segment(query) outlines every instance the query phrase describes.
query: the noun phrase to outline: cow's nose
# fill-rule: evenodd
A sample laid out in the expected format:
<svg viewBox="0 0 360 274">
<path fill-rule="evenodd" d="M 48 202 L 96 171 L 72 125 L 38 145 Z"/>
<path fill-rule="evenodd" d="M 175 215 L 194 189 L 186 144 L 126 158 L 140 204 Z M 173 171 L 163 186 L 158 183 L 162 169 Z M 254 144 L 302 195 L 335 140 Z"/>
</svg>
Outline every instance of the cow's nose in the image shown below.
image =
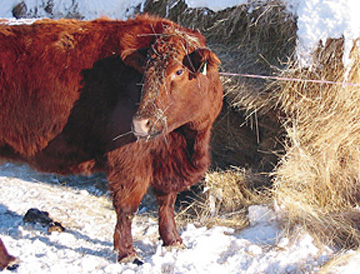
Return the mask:
<svg viewBox="0 0 360 274">
<path fill-rule="evenodd" d="M 144 138 L 145 137 L 149 136 L 150 128 L 150 119 L 134 118 L 132 124 L 133 122 L 133 132 L 136 137 Z"/>
</svg>

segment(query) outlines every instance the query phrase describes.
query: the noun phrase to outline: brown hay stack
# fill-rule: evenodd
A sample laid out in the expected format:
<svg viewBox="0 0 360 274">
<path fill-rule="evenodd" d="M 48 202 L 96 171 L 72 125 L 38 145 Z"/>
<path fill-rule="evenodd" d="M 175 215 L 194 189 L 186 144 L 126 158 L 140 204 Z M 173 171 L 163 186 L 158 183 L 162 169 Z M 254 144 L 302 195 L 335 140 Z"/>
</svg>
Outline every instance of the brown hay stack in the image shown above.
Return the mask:
<svg viewBox="0 0 360 274">
<path fill-rule="evenodd" d="M 286 154 L 274 173 L 275 179 L 275 198 L 282 208 L 290 226 L 301 224 L 321 239 L 329 241 L 342 247 L 347 246 L 358 246 L 360 242 L 360 212 L 354 207 L 359 204 L 360 192 L 359 174 L 360 168 L 360 86 L 322 84 L 286 82 L 280 83 L 282 87 L 278 93 L 279 105 L 286 115 L 284 124 L 287 134 Z M 344 81 L 345 70 L 342 60 L 344 49 L 344 39 L 329 39 L 324 46 L 319 46 L 314 57 L 314 64 L 312 69 L 300 69 L 295 66 L 283 72 L 287 76 L 305 79 L 320 79 L 340 82 Z M 351 54 L 354 61 L 346 82 L 360 83 L 359 74 L 359 47 L 354 45 Z"/>
</svg>

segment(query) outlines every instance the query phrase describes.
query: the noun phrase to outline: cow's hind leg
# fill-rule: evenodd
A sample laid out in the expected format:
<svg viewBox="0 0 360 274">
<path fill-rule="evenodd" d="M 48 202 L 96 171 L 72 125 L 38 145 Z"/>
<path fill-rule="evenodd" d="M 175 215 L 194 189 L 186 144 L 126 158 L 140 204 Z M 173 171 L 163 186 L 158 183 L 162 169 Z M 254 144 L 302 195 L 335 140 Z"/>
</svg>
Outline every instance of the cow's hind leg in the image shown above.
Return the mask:
<svg viewBox="0 0 360 274">
<path fill-rule="evenodd" d="M 174 218 L 175 214 L 174 211 L 174 207 L 177 195 L 175 192 L 167 194 L 164 194 L 160 192 L 154 191 L 156 196 L 159 208 L 159 230 L 160 236 L 163 241 L 164 246 L 170 246 L 183 247 L 182 241 L 177 230 L 176 225 Z"/>
<path fill-rule="evenodd" d="M 18 266 L 17 261 L 17 259 L 9 254 L 6 249 L 0 237 L 0 270 L 6 269 L 14 269 Z"/>
<path fill-rule="evenodd" d="M 114 247 L 118 254 L 118 261 L 122 263 L 128 263 L 143 264 L 133 246 L 133 240 L 131 232 L 131 228 L 132 220 L 143 197 L 147 190 L 147 184 L 135 183 L 127 185 L 117 184 L 110 183 L 110 189 L 112 193 L 113 197 L 113 204 L 116 211 L 117 217 L 117 223 L 115 228 L 114 239 Z"/>
</svg>

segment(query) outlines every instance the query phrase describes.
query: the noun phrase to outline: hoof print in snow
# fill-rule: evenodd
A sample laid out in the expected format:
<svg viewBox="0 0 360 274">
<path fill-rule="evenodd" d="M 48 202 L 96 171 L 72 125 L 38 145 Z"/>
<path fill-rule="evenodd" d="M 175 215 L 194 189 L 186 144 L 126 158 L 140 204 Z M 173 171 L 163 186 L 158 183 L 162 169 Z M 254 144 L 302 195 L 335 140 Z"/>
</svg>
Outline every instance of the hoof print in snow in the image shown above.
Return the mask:
<svg viewBox="0 0 360 274">
<path fill-rule="evenodd" d="M 66 229 L 59 222 L 53 221 L 53 219 L 49 217 L 49 213 L 45 211 L 42 211 L 36 208 L 31 208 L 33 209 L 29 209 L 23 218 L 23 221 L 27 223 L 38 224 L 42 224 L 45 228 L 47 225 L 48 229 L 48 232 L 51 233 L 56 231 L 57 232 L 62 232 Z"/>
</svg>

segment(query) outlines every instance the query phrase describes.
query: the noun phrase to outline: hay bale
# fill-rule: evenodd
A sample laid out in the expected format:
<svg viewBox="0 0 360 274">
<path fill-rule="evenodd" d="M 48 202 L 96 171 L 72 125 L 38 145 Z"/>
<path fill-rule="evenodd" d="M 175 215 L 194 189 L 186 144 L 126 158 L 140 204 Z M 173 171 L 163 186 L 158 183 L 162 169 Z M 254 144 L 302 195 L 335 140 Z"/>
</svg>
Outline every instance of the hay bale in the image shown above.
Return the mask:
<svg viewBox="0 0 360 274">
<path fill-rule="evenodd" d="M 224 107 L 223 111 L 215 123 L 211 142 L 212 162 L 212 168 L 226 170 L 233 166 L 246 168 L 250 171 L 257 173 L 271 172 L 278 160 L 278 156 L 276 152 L 280 150 L 278 141 L 276 137 L 281 131 L 280 124 L 276 117 L 272 117 L 270 112 L 266 115 L 259 116 L 254 119 L 249 119 L 244 112 L 240 112 L 231 107 Z"/>
<path fill-rule="evenodd" d="M 284 124 L 287 134 L 286 154 L 274 173 L 275 179 L 275 198 L 285 212 L 290 226 L 302 224 L 323 240 L 329 241 L 342 247 L 347 246 L 358 246 L 360 242 L 360 212 L 353 207 L 359 204 L 360 192 L 359 172 L 360 164 L 360 124 L 358 118 L 360 114 L 360 98 L 359 87 L 346 85 L 339 85 L 317 84 L 305 82 L 295 83 L 288 82 L 283 84 L 279 94 L 279 106 L 283 109 L 286 116 Z M 320 79 L 336 81 L 344 81 L 345 70 L 342 60 L 344 49 L 344 39 L 329 39 L 324 46 L 320 45 L 315 54 L 312 69 L 300 69 L 295 65 L 284 72 L 286 76 L 307 79 Z M 351 53 L 354 61 L 347 80 L 354 83 L 360 83 L 359 74 L 359 48 L 355 43 Z"/>
</svg>

